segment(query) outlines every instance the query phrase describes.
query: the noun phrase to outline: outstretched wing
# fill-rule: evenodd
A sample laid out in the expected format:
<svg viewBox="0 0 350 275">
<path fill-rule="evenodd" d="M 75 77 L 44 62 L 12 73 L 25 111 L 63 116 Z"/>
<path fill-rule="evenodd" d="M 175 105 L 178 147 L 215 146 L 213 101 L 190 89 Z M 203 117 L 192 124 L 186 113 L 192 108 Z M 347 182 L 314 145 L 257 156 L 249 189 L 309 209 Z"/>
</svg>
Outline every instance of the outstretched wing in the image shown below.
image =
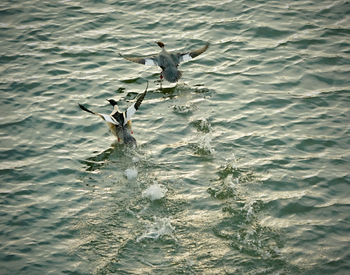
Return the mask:
<svg viewBox="0 0 350 275">
<path fill-rule="evenodd" d="M 119 53 L 120 56 L 127 60 L 137 63 L 145 65 L 153 66 L 152 65 L 158 66 L 158 62 L 156 56 L 147 57 L 141 58 L 143 57 L 126 57 Z"/>
<path fill-rule="evenodd" d="M 136 102 L 129 107 L 125 112 L 125 117 L 124 126 L 127 123 L 136 112 L 139 108 L 143 100 L 144 99 L 147 92 L 148 86 L 148 82 L 147 80 L 147 85 L 145 91 L 138 97 Z"/>
<path fill-rule="evenodd" d="M 209 45 L 209 43 L 206 44 L 206 45 L 201 48 L 190 52 L 179 54 L 178 53 L 179 58 L 179 62 L 187 61 L 192 59 L 196 57 L 204 52 L 208 49 Z"/>
<path fill-rule="evenodd" d="M 96 115 L 100 117 L 107 122 L 111 123 L 115 125 L 119 125 L 119 123 L 112 117 L 110 115 L 97 113 L 90 110 L 83 105 L 82 105 L 78 103 L 79 107 L 83 110 L 92 114 Z"/>
</svg>

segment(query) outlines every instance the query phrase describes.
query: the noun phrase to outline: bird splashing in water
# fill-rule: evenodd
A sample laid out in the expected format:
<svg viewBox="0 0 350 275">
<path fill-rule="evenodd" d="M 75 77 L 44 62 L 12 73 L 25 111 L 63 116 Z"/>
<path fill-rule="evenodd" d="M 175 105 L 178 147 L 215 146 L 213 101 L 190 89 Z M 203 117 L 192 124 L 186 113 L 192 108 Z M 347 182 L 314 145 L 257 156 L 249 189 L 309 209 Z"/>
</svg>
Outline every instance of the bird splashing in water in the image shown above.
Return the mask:
<svg viewBox="0 0 350 275">
<path fill-rule="evenodd" d="M 81 109 L 85 111 L 98 116 L 104 120 L 107 124 L 109 128 L 113 135 L 117 137 L 118 141 L 129 145 L 136 145 L 136 139 L 131 135 L 133 134 L 131 126 L 131 118 L 136 112 L 139 108 L 147 92 L 148 86 L 148 81 L 145 91 L 139 95 L 135 103 L 134 103 L 124 112 L 120 112 L 118 108 L 117 102 L 113 99 L 106 100 L 113 106 L 113 110 L 110 115 L 98 113 L 90 110 L 83 105 L 78 104 Z"/>
</svg>

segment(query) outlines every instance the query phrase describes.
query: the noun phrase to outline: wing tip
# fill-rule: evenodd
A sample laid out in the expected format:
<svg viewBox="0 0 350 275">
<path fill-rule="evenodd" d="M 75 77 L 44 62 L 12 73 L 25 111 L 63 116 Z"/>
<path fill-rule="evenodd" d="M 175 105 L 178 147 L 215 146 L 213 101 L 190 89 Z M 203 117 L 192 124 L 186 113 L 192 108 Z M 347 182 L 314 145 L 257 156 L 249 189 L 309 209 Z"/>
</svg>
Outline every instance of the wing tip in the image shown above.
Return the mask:
<svg viewBox="0 0 350 275">
<path fill-rule="evenodd" d="M 88 109 L 83 105 L 79 103 L 78 102 L 78 106 L 81 107 L 79 108 L 85 111 Z"/>
<path fill-rule="evenodd" d="M 81 109 L 84 111 L 89 112 L 87 113 L 96 114 L 94 112 L 90 110 L 86 107 L 83 105 L 79 103 L 78 104 L 78 105 L 80 108 Z"/>
<path fill-rule="evenodd" d="M 193 57 L 195 57 L 203 53 L 208 49 L 210 44 L 208 43 L 210 42 L 206 42 L 206 44 L 201 48 L 193 52 L 195 56 Z"/>
</svg>

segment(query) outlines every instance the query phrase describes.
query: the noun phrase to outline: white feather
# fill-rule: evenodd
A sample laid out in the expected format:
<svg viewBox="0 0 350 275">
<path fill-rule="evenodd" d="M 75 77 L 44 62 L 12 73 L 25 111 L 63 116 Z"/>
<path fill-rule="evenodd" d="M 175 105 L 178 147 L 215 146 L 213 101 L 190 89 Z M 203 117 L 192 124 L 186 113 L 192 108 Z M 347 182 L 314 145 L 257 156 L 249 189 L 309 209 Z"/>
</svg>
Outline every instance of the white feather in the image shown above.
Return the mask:
<svg viewBox="0 0 350 275">
<path fill-rule="evenodd" d="M 118 125 L 119 123 L 117 121 L 116 122 L 114 118 L 110 116 L 105 114 L 101 114 L 106 122 L 109 122 L 113 124 Z"/>
<path fill-rule="evenodd" d="M 145 58 L 145 65 L 146 65 L 150 66 L 157 65 L 155 61 L 154 60 L 149 58 Z"/>
<path fill-rule="evenodd" d="M 193 59 L 190 55 L 189 53 L 185 54 L 181 56 L 182 61 L 188 61 L 192 59 Z"/>
<path fill-rule="evenodd" d="M 125 117 L 124 126 L 127 123 L 136 112 L 137 110 L 135 108 L 135 103 L 133 104 L 129 107 L 125 113 Z"/>
</svg>

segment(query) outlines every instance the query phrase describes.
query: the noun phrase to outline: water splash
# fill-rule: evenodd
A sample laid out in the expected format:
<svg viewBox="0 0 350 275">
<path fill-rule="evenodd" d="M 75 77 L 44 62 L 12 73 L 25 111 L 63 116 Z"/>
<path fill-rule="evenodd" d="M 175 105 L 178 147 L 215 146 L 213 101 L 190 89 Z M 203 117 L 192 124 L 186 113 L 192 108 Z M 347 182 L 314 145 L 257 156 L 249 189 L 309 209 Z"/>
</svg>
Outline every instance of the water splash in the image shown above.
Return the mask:
<svg viewBox="0 0 350 275">
<path fill-rule="evenodd" d="M 171 224 L 171 219 L 167 217 L 163 218 L 154 217 L 154 222 L 149 224 L 147 229 L 146 232 L 136 239 L 137 243 L 145 239 L 152 239 L 156 240 L 164 236 L 168 235 L 172 235 L 174 228 Z"/>
<path fill-rule="evenodd" d="M 192 126 L 199 132 L 208 133 L 211 131 L 211 125 L 208 119 L 206 118 L 202 118 L 191 122 Z"/>
<path fill-rule="evenodd" d="M 138 170 L 134 167 L 135 168 L 130 168 L 126 169 L 124 173 L 128 180 L 132 180 L 136 179 L 138 174 Z"/>
<path fill-rule="evenodd" d="M 150 186 L 144 191 L 143 190 L 142 196 L 147 198 L 153 201 L 156 200 L 162 199 L 165 195 L 168 190 L 167 189 L 167 188 L 157 183 L 155 183 Z"/>
<path fill-rule="evenodd" d="M 203 156 L 215 154 L 215 151 L 211 144 L 212 138 L 211 134 L 209 133 L 199 137 L 197 142 L 196 143 L 191 145 L 192 149 L 193 149 L 195 154 Z"/>
</svg>

